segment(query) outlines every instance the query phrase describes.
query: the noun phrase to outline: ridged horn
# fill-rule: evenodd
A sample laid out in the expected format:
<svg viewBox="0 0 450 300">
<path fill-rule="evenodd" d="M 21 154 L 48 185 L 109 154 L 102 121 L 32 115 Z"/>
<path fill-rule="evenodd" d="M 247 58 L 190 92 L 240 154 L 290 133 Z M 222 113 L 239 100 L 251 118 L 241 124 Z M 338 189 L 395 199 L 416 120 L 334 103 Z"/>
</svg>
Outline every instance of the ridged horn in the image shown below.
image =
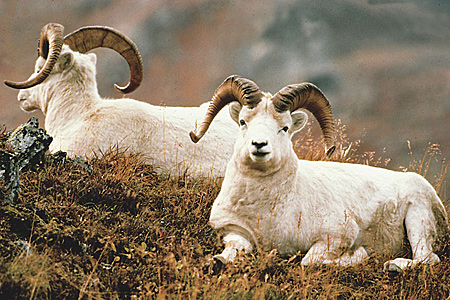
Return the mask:
<svg viewBox="0 0 450 300">
<path fill-rule="evenodd" d="M 311 112 L 320 124 L 325 143 L 325 150 L 328 157 L 332 155 L 335 149 L 335 130 L 334 119 L 330 103 L 320 89 L 313 84 L 309 83 L 300 83 L 302 84 L 289 85 L 281 89 L 272 99 L 275 109 L 279 112 L 287 111 L 288 110 L 292 112 L 300 108 L 303 108 Z"/>
<path fill-rule="evenodd" d="M 4 83 L 8 86 L 12 88 L 19 89 L 23 89 L 30 88 L 41 83 L 48 77 L 54 66 L 58 58 L 62 48 L 63 42 L 63 36 L 64 28 L 62 25 L 55 23 L 49 23 L 42 28 L 41 33 L 39 44 L 39 56 L 43 57 L 46 61 L 43 67 L 38 74 L 27 80 L 22 82 L 16 82 L 5 80 Z"/>
<path fill-rule="evenodd" d="M 67 35 L 64 39 L 64 43 L 68 45 L 73 50 L 81 53 L 85 53 L 95 48 L 104 47 L 114 50 L 124 57 L 128 63 L 130 71 L 130 78 L 129 82 L 125 87 L 121 87 L 116 84 L 114 85 L 116 90 L 123 93 L 129 93 L 137 89 L 142 82 L 143 76 L 143 61 L 135 43 L 122 33 L 112 28 L 105 26 L 85 26 Z"/>
<path fill-rule="evenodd" d="M 195 144 L 201 139 L 208 129 L 214 118 L 224 106 L 233 101 L 237 101 L 242 105 L 246 105 L 252 107 L 256 106 L 261 100 L 262 94 L 257 85 L 251 80 L 236 75 L 232 75 L 225 79 L 225 80 L 217 89 L 214 94 L 210 103 L 203 122 L 201 124 L 196 132 L 190 131 L 190 138 Z"/>
</svg>

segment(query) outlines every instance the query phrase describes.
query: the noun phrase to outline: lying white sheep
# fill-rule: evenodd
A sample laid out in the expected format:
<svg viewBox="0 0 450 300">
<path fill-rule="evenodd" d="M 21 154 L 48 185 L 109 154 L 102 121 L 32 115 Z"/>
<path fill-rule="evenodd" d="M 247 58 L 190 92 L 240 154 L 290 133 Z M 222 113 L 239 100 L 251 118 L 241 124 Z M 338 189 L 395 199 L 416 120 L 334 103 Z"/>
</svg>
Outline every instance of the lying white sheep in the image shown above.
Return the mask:
<svg viewBox="0 0 450 300">
<path fill-rule="evenodd" d="M 274 95 L 260 92 L 256 84 L 247 79 L 232 75 L 219 88 L 209 114 L 197 134 L 190 132 L 195 142 L 205 133 L 219 108 L 232 101 L 230 112 L 233 118 L 241 127 L 235 146 L 233 155 L 228 165 L 221 190 L 213 205 L 210 217 L 210 225 L 224 233 L 225 251 L 214 257 L 224 263 L 234 260 L 237 250 L 251 251 L 254 244 L 277 249 L 281 254 L 292 255 L 300 251 L 306 254 L 301 261 L 302 265 L 335 263 L 344 266 L 360 263 L 373 251 L 389 255 L 397 254 L 402 247 L 406 235 L 412 248 L 412 259 L 398 258 L 385 262 L 385 269 L 399 271 L 420 263 L 438 263 L 440 258 L 433 252 L 433 244 L 448 230 L 446 210 L 432 186 L 422 177 L 415 173 L 397 172 L 371 166 L 324 161 L 311 161 L 299 160 L 293 150 L 291 139 L 293 133 L 303 128 L 308 116 L 297 108 L 303 108 L 311 111 L 321 125 L 329 155 L 334 149 L 334 128 L 332 112 L 328 101 L 318 88 L 308 83 L 287 86 Z"/>
<path fill-rule="evenodd" d="M 35 66 L 36 72 L 26 82 L 17 82 L 4 81 L 8 86 L 21 89 L 18 96 L 22 110 L 26 111 L 41 110 L 45 116 L 45 129 L 54 139 L 50 147 L 50 152 L 67 151 L 71 156 L 80 155 L 90 157 L 102 153 L 117 146 L 121 149 L 141 153 L 147 161 L 155 165 L 157 170 L 179 176 L 185 172 L 197 175 L 214 175 L 223 176 L 238 130 L 228 114 L 223 114 L 208 141 L 198 145 L 192 144 L 188 136 L 188 130 L 196 120 L 201 120 L 209 105 L 205 104 L 198 107 L 173 107 L 157 106 L 131 99 L 102 99 L 98 93 L 96 79 L 96 54 L 83 54 L 96 47 L 108 47 L 120 53 L 130 64 L 130 83 L 125 87 L 116 87 L 120 92 L 127 93 L 136 89 L 142 81 L 142 60 L 135 44 L 125 36 L 112 28 L 95 26 L 82 28 L 63 38 L 63 26 L 58 24 L 48 24 L 43 28 L 40 40 L 39 55 Z"/>
</svg>

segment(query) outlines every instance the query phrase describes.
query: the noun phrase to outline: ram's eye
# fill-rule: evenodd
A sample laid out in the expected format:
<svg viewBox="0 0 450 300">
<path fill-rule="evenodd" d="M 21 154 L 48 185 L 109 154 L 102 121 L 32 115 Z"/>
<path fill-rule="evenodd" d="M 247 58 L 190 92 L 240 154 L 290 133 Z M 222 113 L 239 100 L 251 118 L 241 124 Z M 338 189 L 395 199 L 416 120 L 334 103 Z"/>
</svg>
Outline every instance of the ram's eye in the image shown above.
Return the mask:
<svg viewBox="0 0 450 300">
<path fill-rule="evenodd" d="M 246 123 L 242 118 L 239 122 L 241 126 L 244 126 Z"/>
<path fill-rule="evenodd" d="M 286 126 L 281 129 L 285 132 L 286 132 L 290 129 L 288 128 L 290 127 Z"/>
</svg>

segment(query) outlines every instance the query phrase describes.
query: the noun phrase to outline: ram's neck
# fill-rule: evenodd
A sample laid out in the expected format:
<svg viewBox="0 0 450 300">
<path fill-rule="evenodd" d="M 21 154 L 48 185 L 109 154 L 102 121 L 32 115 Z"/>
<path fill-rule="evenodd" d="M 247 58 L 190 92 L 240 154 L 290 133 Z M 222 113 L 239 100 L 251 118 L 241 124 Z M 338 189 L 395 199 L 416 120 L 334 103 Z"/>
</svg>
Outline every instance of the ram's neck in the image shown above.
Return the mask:
<svg viewBox="0 0 450 300">
<path fill-rule="evenodd" d="M 244 165 L 238 160 L 232 158 L 228 165 L 222 188 L 222 191 L 225 187 L 235 190 L 232 186 L 239 186 L 246 190 L 251 186 L 253 187 L 257 187 L 262 190 L 273 191 L 277 192 L 278 190 L 282 190 L 284 194 L 290 191 L 285 190 L 287 185 L 291 187 L 295 185 L 298 167 L 298 159 L 294 152 L 292 155 L 288 155 L 277 167 L 269 170 L 263 171 L 256 169 L 249 168 L 248 166 Z"/>
<path fill-rule="evenodd" d="M 85 83 L 85 84 L 66 86 L 56 86 L 47 90 L 47 106 L 43 107 L 43 111 L 46 116 L 45 123 L 45 128 L 50 134 L 57 135 L 72 127 L 86 119 L 95 108 L 96 105 L 101 99 L 98 93 L 97 88 L 95 83 L 90 85 Z"/>
</svg>

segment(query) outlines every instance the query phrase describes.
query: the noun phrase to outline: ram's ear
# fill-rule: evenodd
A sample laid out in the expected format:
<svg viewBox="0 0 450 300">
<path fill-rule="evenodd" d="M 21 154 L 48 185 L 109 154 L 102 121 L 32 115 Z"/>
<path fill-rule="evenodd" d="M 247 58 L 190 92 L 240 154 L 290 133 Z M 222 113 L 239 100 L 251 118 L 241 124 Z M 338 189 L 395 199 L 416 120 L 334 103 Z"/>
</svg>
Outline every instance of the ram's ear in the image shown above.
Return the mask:
<svg viewBox="0 0 450 300">
<path fill-rule="evenodd" d="M 96 54 L 94 53 L 89 53 L 87 54 L 86 54 L 94 65 L 96 64 L 97 58 Z"/>
<path fill-rule="evenodd" d="M 292 121 L 292 125 L 290 129 L 291 134 L 300 130 L 305 126 L 308 120 L 308 116 L 305 112 L 301 111 L 296 111 L 291 114 Z"/>
<path fill-rule="evenodd" d="M 239 103 L 240 102 L 234 101 L 229 104 L 229 112 L 232 119 L 238 124 L 239 124 L 239 115 L 242 108 L 241 104 Z"/>
<path fill-rule="evenodd" d="M 73 66 L 74 60 L 74 56 L 72 52 L 65 52 L 60 55 L 58 62 L 58 67 L 61 71 L 69 69 Z"/>
</svg>

